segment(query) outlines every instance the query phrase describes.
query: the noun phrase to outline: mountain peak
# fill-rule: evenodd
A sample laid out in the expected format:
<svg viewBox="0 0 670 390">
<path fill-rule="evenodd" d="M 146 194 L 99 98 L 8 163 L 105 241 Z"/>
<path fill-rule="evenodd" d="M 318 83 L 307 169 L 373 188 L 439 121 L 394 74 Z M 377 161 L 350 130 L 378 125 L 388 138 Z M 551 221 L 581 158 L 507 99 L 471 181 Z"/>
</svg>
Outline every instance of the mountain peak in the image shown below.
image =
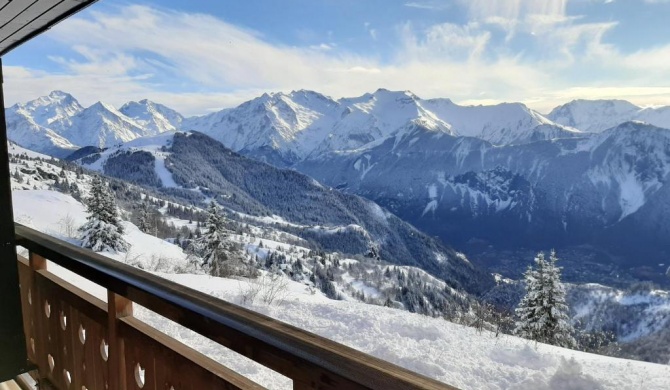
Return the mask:
<svg viewBox="0 0 670 390">
<path fill-rule="evenodd" d="M 134 117 L 128 112 L 144 111 L 157 109 L 155 108 L 160 105 L 150 100 L 146 98 L 138 101 L 130 101 L 124 104 L 119 110 L 121 112 L 129 116 L 130 117 Z"/>
<path fill-rule="evenodd" d="M 143 127 L 146 133 L 151 135 L 176 130 L 180 128 L 183 120 L 183 116 L 171 108 L 147 99 L 143 99 L 138 102 L 132 101 L 125 104 L 119 109 L 119 112 Z"/>
<path fill-rule="evenodd" d="M 404 97 L 408 97 L 414 99 L 419 99 L 415 94 L 408 90 L 400 91 L 394 91 L 384 88 L 379 88 L 371 95 L 378 96 L 389 96 Z"/>
<path fill-rule="evenodd" d="M 625 100 L 610 99 L 592 100 L 578 99 L 557 107 L 552 110 L 546 117 L 559 124 L 574 127 L 587 132 L 601 132 L 631 119 L 635 119 L 641 108 Z"/>
<path fill-rule="evenodd" d="M 60 90 L 54 90 L 49 93 L 48 97 L 55 99 L 73 99 L 74 101 L 74 97 L 71 94 L 64 92 Z"/>
<path fill-rule="evenodd" d="M 101 101 L 98 101 L 89 107 L 88 107 L 87 111 L 108 111 L 117 114 L 119 114 L 118 110 L 114 107 L 113 106 L 108 104 Z"/>
<path fill-rule="evenodd" d="M 60 108 L 74 113 L 84 108 L 79 103 L 71 94 L 58 90 L 54 90 L 45 96 L 41 96 L 24 104 L 18 104 L 23 108 L 33 111 L 48 107 L 54 107 L 54 111 Z"/>
</svg>

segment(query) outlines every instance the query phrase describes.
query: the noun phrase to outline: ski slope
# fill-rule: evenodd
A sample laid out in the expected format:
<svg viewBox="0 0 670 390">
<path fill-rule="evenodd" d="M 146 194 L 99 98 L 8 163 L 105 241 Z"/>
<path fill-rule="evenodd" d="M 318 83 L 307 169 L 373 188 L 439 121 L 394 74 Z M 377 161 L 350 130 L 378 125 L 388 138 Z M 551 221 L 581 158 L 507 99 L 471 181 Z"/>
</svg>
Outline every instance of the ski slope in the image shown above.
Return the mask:
<svg viewBox="0 0 670 390">
<path fill-rule="evenodd" d="M 497 337 L 492 333 L 458 325 L 436 318 L 431 318 L 399 310 L 349 301 L 333 301 L 301 284 L 286 279 L 286 286 L 280 300 L 269 305 L 257 300 L 243 306 L 452 385 L 466 389 L 670 389 L 670 365 L 662 365 L 612 358 L 533 343 L 511 336 Z M 185 256 L 180 248 L 143 233 L 127 222 L 125 239 L 132 245 L 132 254 L 148 261 L 160 254 L 170 266 L 158 275 L 233 303 L 241 304 L 250 288 L 250 282 L 245 279 L 223 279 L 200 274 L 175 274 L 170 272 L 185 262 Z M 23 190 L 13 192 L 15 214 L 17 220 L 41 231 L 61 237 L 59 224 L 67 214 L 79 225 L 86 219 L 83 206 L 68 195 L 46 190 Z M 139 318 L 259 383 L 272 389 L 290 388 L 290 380 L 243 358 L 208 340 L 144 309 L 138 308 L 135 313 Z M 51 271 L 103 299 L 107 296 L 103 289 L 55 265 L 49 265 Z M 128 256 L 120 254 L 112 256 L 120 261 L 128 261 Z"/>
</svg>

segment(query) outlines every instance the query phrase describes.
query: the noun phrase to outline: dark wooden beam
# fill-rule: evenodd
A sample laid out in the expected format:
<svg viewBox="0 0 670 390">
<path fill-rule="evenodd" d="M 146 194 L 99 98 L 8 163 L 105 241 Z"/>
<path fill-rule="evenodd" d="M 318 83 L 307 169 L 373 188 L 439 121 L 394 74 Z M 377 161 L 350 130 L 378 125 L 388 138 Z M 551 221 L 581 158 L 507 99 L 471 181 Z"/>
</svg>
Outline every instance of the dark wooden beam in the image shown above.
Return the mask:
<svg viewBox="0 0 670 390">
<path fill-rule="evenodd" d="M 9 159 L 7 143 L 7 131 L 4 106 L 4 93 L 2 85 L 2 60 L 0 59 L 0 213 L 0 382 L 11 379 L 26 371 L 28 364 L 22 319 L 18 271 L 16 256 Z"/>
</svg>

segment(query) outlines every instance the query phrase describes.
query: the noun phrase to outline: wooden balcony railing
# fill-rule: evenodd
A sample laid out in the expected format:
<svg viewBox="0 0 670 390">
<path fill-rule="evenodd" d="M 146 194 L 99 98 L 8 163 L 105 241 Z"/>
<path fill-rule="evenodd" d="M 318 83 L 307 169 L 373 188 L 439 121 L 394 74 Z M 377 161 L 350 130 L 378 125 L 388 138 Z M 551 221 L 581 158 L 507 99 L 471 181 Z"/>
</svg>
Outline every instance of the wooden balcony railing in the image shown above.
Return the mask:
<svg viewBox="0 0 670 390">
<path fill-rule="evenodd" d="M 129 389 L 172 390 L 193 389 L 259 389 L 263 387 L 186 346 L 133 317 L 133 301 L 291 379 L 295 389 L 454 389 L 447 385 L 308 332 L 67 243 L 21 225 L 15 224 L 17 244 L 29 249 L 29 259 L 18 258 L 24 326 L 29 359 L 38 368 L 34 374 L 37 380 L 58 389 L 94 390 Z M 107 289 L 108 301 L 104 302 L 48 272 L 47 259 Z"/>
</svg>

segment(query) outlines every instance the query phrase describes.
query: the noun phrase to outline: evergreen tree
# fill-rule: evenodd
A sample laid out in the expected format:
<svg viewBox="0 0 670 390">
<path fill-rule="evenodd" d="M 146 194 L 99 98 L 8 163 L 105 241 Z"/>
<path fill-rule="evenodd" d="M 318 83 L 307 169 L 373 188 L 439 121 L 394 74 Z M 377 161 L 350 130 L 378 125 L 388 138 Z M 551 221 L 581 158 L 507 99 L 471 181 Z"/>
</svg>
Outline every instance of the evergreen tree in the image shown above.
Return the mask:
<svg viewBox="0 0 670 390">
<path fill-rule="evenodd" d="M 151 225 L 149 211 L 147 203 L 142 203 L 142 205 L 140 211 L 139 222 L 139 226 L 138 226 L 141 231 L 145 233 L 150 233 L 151 229 Z"/>
<path fill-rule="evenodd" d="M 122 238 L 123 230 L 119 222 L 117 207 L 114 200 L 113 196 L 99 177 L 95 177 L 92 181 L 90 196 L 86 201 L 87 211 L 88 211 L 87 222 L 79 228 L 81 234 L 82 246 L 97 252 L 104 251 L 118 252 L 127 250 L 129 247 L 128 243 Z"/>
<path fill-rule="evenodd" d="M 525 281 L 526 293 L 516 310 L 518 319 L 516 323 L 515 334 L 531 340 L 563 347 L 575 347 L 576 342 L 572 335 L 575 331 L 569 321 L 568 308 L 565 299 L 565 292 L 560 281 L 560 274 L 561 268 L 556 265 L 558 258 L 552 249 L 548 262 L 543 253 L 539 253 L 534 260 L 536 267 L 529 267 L 524 275 Z"/>
<path fill-rule="evenodd" d="M 229 233 L 225 227 L 225 222 L 224 218 L 220 213 L 218 206 L 213 200 L 207 210 L 207 217 L 204 228 L 205 232 L 193 244 L 191 250 L 203 258 L 203 265 L 210 268 L 210 275 L 224 277 L 236 274 L 241 265 L 238 252 L 238 248 L 229 239 Z"/>
</svg>

